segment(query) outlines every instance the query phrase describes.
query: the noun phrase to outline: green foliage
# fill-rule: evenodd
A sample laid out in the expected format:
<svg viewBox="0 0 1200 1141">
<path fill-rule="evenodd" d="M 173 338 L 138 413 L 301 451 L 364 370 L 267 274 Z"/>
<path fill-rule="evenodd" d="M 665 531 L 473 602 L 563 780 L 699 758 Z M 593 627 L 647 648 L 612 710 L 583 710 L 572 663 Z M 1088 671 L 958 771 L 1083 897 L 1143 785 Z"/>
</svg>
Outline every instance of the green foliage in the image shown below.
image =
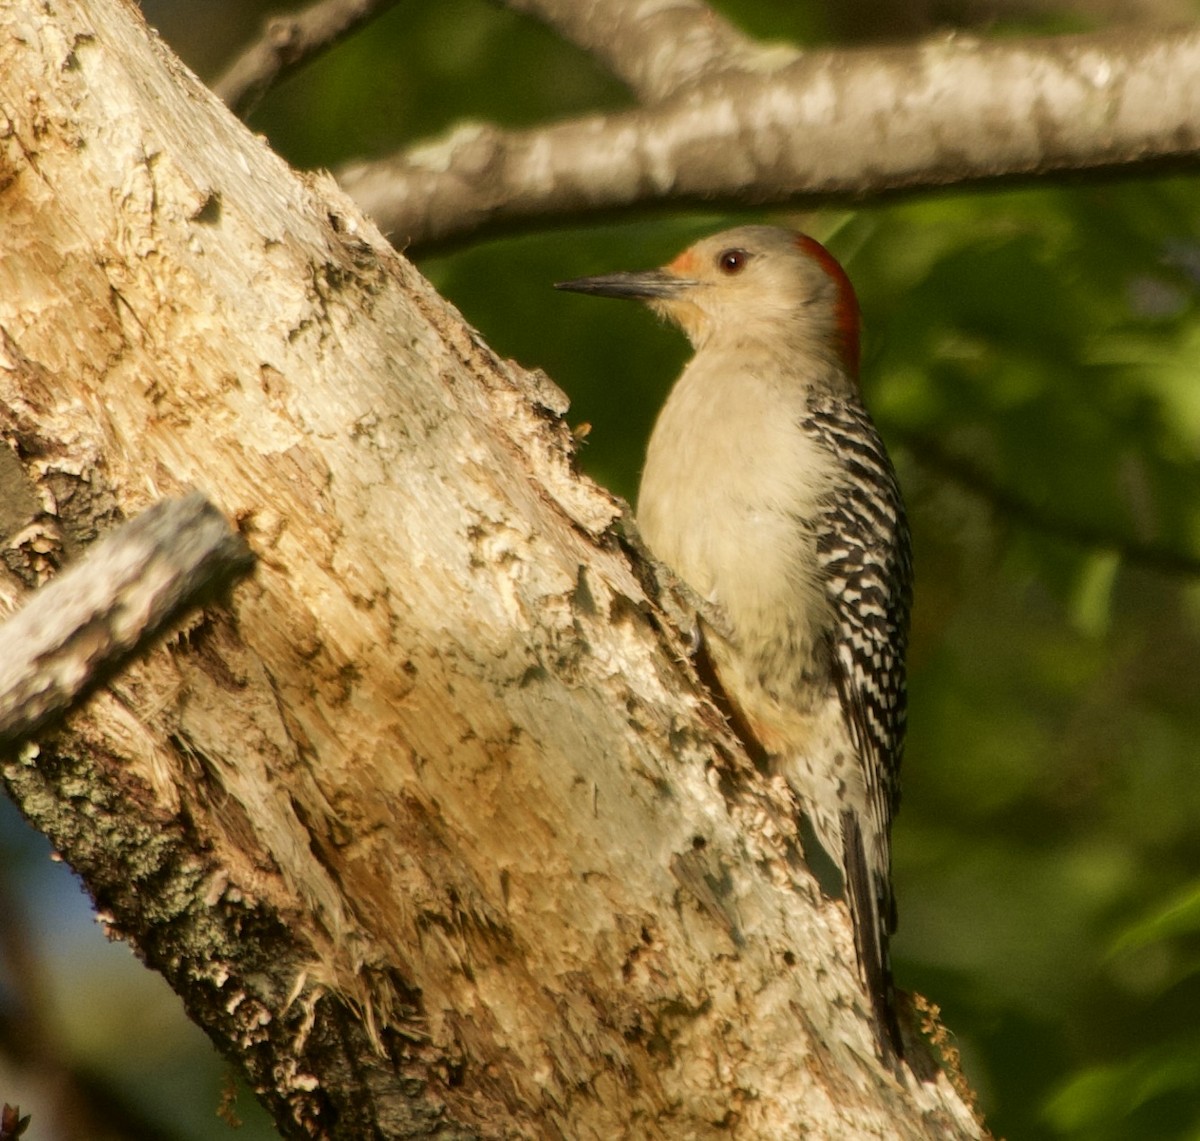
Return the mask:
<svg viewBox="0 0 1200 1141">
<path fill-rule="evenodd" d="M 483 120 L 509 127 L 633 103 L 626 90 L 582 53 L 567 50 L 554 34 L 538 22 L 477 0 L 441 0 L 439 4 L 402 5 L 285 83 L 252 115 L 252 124 L 267 135 L 296 165 L 331 167 L 358 156 L 383 154 L 413 140 L 439 134 L 464 121 Z"/>
<path fill-rule="evenodd" d="M 957 1033 L 998 1132 L 1023 1137 L 1191 1137 L 1196 1130 L 1196 1036 L 1189 1031 L 1200 1011 L 1199 959 L 1163 942 L 1195 935 L 1196 909 L 1177 906 L 1155 924 L 1141 919 L 1153 901 L 1196 892 L 1200 853 L 1195 743 L 1200 734 L 1195 593 L 1200 516 L 1197 333 L 1200 328 L 1194 263 L 1200 208 L 1192 181 L 1178 180 L 967 196 L 890 208 L 854 221 L 868 232 L 851 267 L 873 330 L 866 388 L 886 432 L 896 440 L 916 527 L 918 583 L 906 797 L 897 832 L 901 980 L 933 995 Z"/>
<path fill-rule="evenodd" d="M 1127 1061 L 1089 1068 L 1079 1073 L 1049 1101 L 1046 1117 L 1063 1136 L 1084 1137 L 1097 1141 L 1120 1141 L 1133 1137 L 1195 1137 L 1200 1128 L 1200 1035 L 1192 1034 L 1140 1052 Z"/>
</svg>

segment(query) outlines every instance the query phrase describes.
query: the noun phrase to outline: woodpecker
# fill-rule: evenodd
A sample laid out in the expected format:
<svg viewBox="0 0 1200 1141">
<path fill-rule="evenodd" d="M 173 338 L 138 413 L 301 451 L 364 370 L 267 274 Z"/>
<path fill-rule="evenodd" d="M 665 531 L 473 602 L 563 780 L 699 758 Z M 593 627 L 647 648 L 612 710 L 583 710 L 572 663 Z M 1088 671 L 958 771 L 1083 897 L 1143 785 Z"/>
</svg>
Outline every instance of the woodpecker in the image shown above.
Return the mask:
<svg viewBox="0 0 1200 1141">
<path fill-rule="evenodd" d="M 906 656 L 912 581 L 909 531 L 894 469 L 859 389 L 860 316 L 855 291 L 841 266 L 823 246 L 807 235 L 776 227 L 743 226 L 703 239 L 660 269 L 559 282 L 557 289 L 643 301 L 684 330 L 695 352 L 670 392 L 651 433 L 635 513 L 646 545 L 712 609 L 700 616 L 703 644 L 734 724 L 774 772 L 784 775 L 820 844 L 839 869 L 853 924 L 859 972 L 872 1008 L 881 1057 L 902 1058 L 888 946 L 897 921 L 891 884 L 890 826 L 899 802 L 899 771 L 906 727 Z"/>
</svg>

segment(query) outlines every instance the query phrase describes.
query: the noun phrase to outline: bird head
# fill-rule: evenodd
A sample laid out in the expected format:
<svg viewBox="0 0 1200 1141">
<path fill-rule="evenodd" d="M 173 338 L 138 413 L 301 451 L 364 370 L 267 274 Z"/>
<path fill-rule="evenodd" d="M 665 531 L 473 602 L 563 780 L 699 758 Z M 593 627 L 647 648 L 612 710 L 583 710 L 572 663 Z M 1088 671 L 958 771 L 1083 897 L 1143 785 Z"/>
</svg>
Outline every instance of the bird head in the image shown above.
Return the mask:
<svg viewBox="0 0 1200 1141">
<path fill-rule="evenodd" d="M 605 296 L 640 299 L 683 329 L 695 348 L 746 343 L 777 344 L 784 350 L 824 351 L 856 381 L 859 361 L 859 310 L 854 290 L 842 267 L 817 240 L 795 231 L 767 226 L 743 226 L 703 238 L 662 268 L 639 272 L 621 272 L 557 283 L 559 289 Z"/>
</svg>

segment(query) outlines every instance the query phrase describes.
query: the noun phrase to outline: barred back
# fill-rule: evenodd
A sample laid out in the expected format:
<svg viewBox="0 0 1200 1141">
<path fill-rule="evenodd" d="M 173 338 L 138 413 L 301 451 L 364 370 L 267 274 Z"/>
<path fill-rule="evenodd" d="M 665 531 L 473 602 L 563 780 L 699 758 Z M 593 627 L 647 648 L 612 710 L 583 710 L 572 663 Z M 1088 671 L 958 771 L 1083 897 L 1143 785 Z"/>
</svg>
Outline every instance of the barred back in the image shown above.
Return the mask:
<svg viewBox="0 0 1200 1141">
<path fill-rule="evenodd" d="M 803 425 L 833 457 L 838 475 L 825 500 L 818 528 L 817 554 L 835 619 L 831 637 L 831 655 L 840 704 L 861 767 L 866 796 L 866 819 L 849 803 L 841 807 L 841 852 L 833 854 L 841 861 L 860 969 L 874 1008 L 883 1057 L 904 1052 L 896 1014 L 888 940 L 897 923 L 891 880 L 890 830 L 900 796 L 899 773 L 906 727 L 906 655 L 912 587 L 910 535 L 895 473 L 879 435 L 861 402 L 825 395 L 810 396 Z"/>
<path fill-rule="evenodd" d="M 906 516 L 894 469 L 869 415 L 860 403 L 826 395 L 813 395 L 802 427 L 815 435 L 836 459 L 840 477 L 827 499 L 818 535 L 818 556 L 836 618 L 832 647 L 850 728 L 864 764 L 868 766 L 868 785 L 878 800 L 878 821 L 886 830 L 899 801 L 898 773 L 904 745 L 906 718 L 906 656 L 912 589 L 911 545 Z"/>
</svg>

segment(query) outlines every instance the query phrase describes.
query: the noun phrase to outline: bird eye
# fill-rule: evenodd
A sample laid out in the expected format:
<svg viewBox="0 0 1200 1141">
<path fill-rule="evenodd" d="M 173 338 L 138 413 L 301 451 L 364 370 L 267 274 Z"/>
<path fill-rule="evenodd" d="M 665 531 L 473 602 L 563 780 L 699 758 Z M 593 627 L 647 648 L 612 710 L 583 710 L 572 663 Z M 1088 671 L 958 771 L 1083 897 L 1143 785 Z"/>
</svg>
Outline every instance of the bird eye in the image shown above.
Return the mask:
<svg viewBox="0 0 1200 1141">
<path fill-rule="evenodd" d="M 746 264 L 749 256 L 745 250 L 734 248 L 725 250 L 718 254 L 716 261 L 717 266 L 722 273 L 729 275 L 734 275 L 742 271 Z"/>
</svg>

